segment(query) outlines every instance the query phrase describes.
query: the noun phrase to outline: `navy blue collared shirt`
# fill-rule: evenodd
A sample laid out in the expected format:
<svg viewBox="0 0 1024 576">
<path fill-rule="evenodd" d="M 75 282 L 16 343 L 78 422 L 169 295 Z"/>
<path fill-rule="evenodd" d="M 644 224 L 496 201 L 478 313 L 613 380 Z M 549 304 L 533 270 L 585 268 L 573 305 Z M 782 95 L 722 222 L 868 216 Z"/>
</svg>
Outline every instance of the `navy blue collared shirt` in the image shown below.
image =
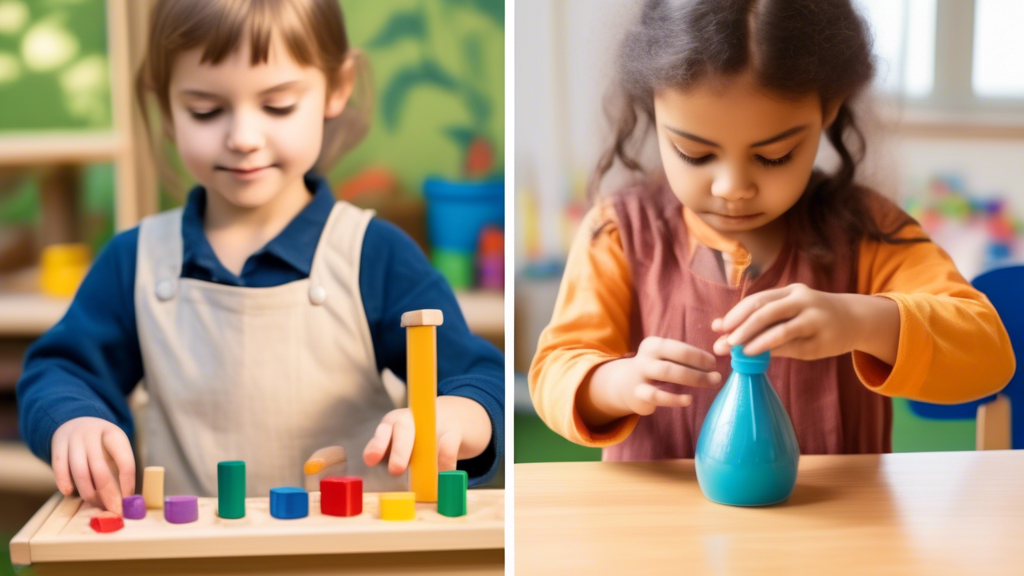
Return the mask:
<svg viewBox="0 0 1024 576">
<path fill-rule="evenodd" d="M 64 317 L 29 348 L 17 390 L 20 432 L 32 452 L 49 464 L 54 430 L 70 419 L 89 415 L 114 422 L 134 439 L 134 424 L 125 398 L 145 375 L 137 329 L 133 296 L 139 231 L 137 227 L 117 235 L 98 256 Z M 459 462 L 458 468 L 468 471 L 471 486 L 486 482 L 494 476 L 503 447 L 504 417 L 504 357 L 493 345 L 471 334 L 452 291 L 442 276 L 430 266 L 419 247 L 396 226 L 374 217 L 367 226 L 362 247 L 359 282 L 378 369 L 388 368 L 404 381 L 406 376 L 406 334 L 399 321 L 403 312 L 419 309 L 442 309 L 445 327 L 437 331 L 438 394 L 468 397 L 483 405 L 492 422 L 492 441 L 481 456 Z M 183 260 L 182 277 L 241 287 L 273 287 L 309 277 L 315 250 L 335 201 L 327 181 L 310 173 L 304 180 L 313 200 L 272 240 L 248 258 L 238 276 L 225 268 L 216 256 L 203 230 L 207 191 L 197 186 L 189 195 L 182 218 Z"/>
</svg>

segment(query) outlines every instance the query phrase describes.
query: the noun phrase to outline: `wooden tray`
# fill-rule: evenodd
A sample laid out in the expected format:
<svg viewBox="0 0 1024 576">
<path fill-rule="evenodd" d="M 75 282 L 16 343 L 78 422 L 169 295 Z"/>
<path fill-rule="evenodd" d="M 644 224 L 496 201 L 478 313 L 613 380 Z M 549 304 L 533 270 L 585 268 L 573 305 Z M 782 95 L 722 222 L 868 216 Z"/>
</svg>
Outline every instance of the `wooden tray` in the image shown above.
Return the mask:
<svg viewBox="0 0 1024 576">
<path fill-rule="evenodd" d="M 310 492 L 310 513 L 306 518 L 282 520 L 269 516 L 269 497 L 246 498 L 246 517 L 239 519 L 222 519 L 216 515 L 217 498 L 199 498 L 199 520 L 186 524 L 171 524 L 164 519 L 163 510 L 149 510 L 145 519 L 124 519 L 125 527 L 113 533 L 96 533 L 89 525 L 90 518 L 99 510 L 76 497 L 70 499 L 57 492 L 12 539 L 10 546 L 12 563 L 18 565 L 47 562 L 259 556 L 500 549 L 504 549 L 504 490 L 469 490 L 467 497 L 468 515 L 452 519 L 438 514 L 435 504 L 417 504 L 417 518 L 410 521 L 386 521 L 379 519 L 379 494 L 364 493 L 364 511 L 354 518 L 329 516 L 320 514 L 320 492 Z"/>
</svg>

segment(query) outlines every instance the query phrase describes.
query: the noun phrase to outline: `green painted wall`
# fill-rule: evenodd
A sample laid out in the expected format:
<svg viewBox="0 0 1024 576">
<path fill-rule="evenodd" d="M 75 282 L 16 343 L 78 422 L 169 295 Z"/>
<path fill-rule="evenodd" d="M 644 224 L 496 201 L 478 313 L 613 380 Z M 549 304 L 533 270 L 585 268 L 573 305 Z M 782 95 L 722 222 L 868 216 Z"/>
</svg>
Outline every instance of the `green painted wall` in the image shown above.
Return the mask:
<svg viewBox="0 0 1024 576">
<path fill-rule="evenodd" d="M 405 190 L 418 196 L 424 179 L 431 175 L 460 177 L 470 141 L 477 136 L 489 142 L 494 154 L 493 174 L 503 171 L 504 143 L 504 2 L 500 0 L 340 0 L 352 46 L 363 48 L 371 65 L 376 88 L 373 127 L 365 140 L 327 174 L 333 183 L 342 181 L 370 164 L 391 168 Z M 109 128 L 111 120 L 105 29 L 105 4 L 103 0 L 0 0 L 0 133 L 57 129 L 88 130 Z M 107 167 L 88 167 L 84 199 L 87 210 L 98 211 L 90 217 L 100 223 L 90 239 L 98 248 L 110 238 L 112 216 L 111 169 Z M 29 181 L 23 186 L 0 196 L 0 223 L 34 222 L 38 217 L 35 182 Z"/>
<path fill-rule="evenodd" d="M 899 398 L 893 400 L 894 421 L 893 426 L 893 452 L 964 451 L 975 450 L 975 419 L 948 421 L 925 420 L 919 417 L 911 411 L 907 400 Z M 566 461 L 600 461 L 600 449 L 588 448 L 574 444 L 555 434 L 536 415 L 516 413 L 514 419 L 515 441 L 515 463 Z"/>
<path fill-rule="evenodd" d="M 484 137 L 494 146 L 497 173 L 501 170 L 504 154 L 504 3 L 500 0 L 395 0 L 384 3 L 359 0 L 341 0 L 351 43 L 364 49 L 372 65 L 377 96 L 374 124 L 366 140 L 331 172 L 332 181 L 346 177 L 367 164 L 382 163 L 396 171 L 404 185 L 411 190 L 418 190 L 425 177 L 434 174 L 457 178 L 461 173 L 468 139 L 473 133 Z"/>
<path fill-rule="evenodd" d="M 104 1 L 96 0 L 0 0 L 0 130 L 79 129 L 102 129 L 111 126 L 110 85 L 108 71 Z"/>
</svg>

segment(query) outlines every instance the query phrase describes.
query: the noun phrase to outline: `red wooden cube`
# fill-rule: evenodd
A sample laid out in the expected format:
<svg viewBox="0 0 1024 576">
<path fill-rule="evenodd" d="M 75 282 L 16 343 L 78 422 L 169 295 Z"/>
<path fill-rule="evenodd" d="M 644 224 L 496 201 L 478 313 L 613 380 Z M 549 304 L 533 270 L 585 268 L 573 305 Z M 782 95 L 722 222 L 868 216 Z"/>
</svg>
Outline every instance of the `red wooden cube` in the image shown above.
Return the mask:
<svg viewBox="0 0 1024 576">
<path fill-rule="evenodd" d="M 114 532 L 124 527 L 124 523 L 122 517 L 115 513 L 107 511 L 99 511 L 90 519 L 90 525 L 96 532 L 105 533 Z"/>
<path fill-rule="evenodd" d="M 325 515 L 342 516 L 355 516 L 362 513 L 363 493 L 363 483 L 361 478 L 352 476 L 344 477 L 330 477 L 322 479 L 320 483 L 321 499 L 321 513 Z"/>
</svg>

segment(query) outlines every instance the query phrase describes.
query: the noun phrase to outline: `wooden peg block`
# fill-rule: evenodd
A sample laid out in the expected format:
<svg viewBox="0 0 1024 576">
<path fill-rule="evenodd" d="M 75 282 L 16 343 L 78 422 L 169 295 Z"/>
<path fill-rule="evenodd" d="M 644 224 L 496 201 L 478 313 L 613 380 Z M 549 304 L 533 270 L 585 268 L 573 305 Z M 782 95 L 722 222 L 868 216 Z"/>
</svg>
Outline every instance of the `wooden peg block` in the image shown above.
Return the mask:
<svg viewBox="0 0 1024 576">
<path fill-rule="evenodd" d="M 293 519 L 304 518 L 308 516 L 309 508 L 309 496 L 307 491 L 297 487 L 285 486 L 270 489 L 270 512 L 272 517 L 279 519 Z"/>
<path fill-rule="evenodd" d="M 144 519 L 146 516 L 146 512 L 147 508 L 144 499 L 142 495 L 132 495 L 122 499 L 122 509 L 124 518 L 131 519 Z"/>
<path fill-rule="evenodd" d="M 193 495 L 183 495 L 181 496 L 170 496 L 165 499 L 164 514 L 166 522 L 176 524 L 182 524 L 194 522 L 198 521 L 198 498 Z"/>
<path fill-rule="evenodd" d="M 164 505 L 164 468 L 160 466 L 149 466 L 144 469 L 142 495 L 148 509 L 163 509 Z"/>
<path fill-rule="evenodd" d="M 218 490 L 217 494 L 218 502 L 217 512 L 219 517 L 226 519 L 239 519 L 245 517 L 246 473 L 245 461 L 234 460 L 218 462 Z"/>
<path fill-rule="evenodd" d="M 314 475 L 326 468 L 348 462 L 344 448 L 340 446 L 329 446 L 320 449 L 313 453 L 304 465 L 304 472 L 308 475 Z"/>
<path fill-rule="evenodd" d="M 450 517 L 457 517 L 466 515 L 467 511 L 468 472 L 462 470 L 440 472 L 438 492 L 439 492 L 437 509 L 439 514 Z"/>
<path fill-rule="evenodd" d="M 362 513 L 363 505 L 363 483 L 361 478 L 349 476 L 350 477 L 329 477 L 320 481 L 321 503 L 321 513 L 325 515 L 347 517 L 356 516 Z"/>
<path fill-rule="evenodd" d="M 124 524 L 123 519 L 115 513 L 107 511 L 98 511 L 90 520 L 90 527 L 97 532 L 104 533 L 114 532 L 123 528 Z"/>
<path fill-rule="evenodd" d="M 410 410 L 413 416 L 415 431 L 415 439 L 409 463 L 409 485 L 418 502 L 437 502 L 437 480 L 438 482 L 436 423 L 437 375 L 436 327 L 444 321 L 440 310 L 418 310 L 404 313 L 401 324 L 407 328 L 407 384 Z"/>
<path fill-rule="evenodd" d="M 401 318 L 401 327 L 426 326 L 439 326 L 443 324 L 443 314 L 441 310 L 431 309 L 423 309 L 425 310 L 410 311 L 403 314 Z"/>
<path fill-rule="evenodd" d="M 396 521 L 411 520 L 415 519 L 415 507 L 416 497 L 413 492 L 380 493 L 380 512 L 382 520 Z"/>
</svg>

